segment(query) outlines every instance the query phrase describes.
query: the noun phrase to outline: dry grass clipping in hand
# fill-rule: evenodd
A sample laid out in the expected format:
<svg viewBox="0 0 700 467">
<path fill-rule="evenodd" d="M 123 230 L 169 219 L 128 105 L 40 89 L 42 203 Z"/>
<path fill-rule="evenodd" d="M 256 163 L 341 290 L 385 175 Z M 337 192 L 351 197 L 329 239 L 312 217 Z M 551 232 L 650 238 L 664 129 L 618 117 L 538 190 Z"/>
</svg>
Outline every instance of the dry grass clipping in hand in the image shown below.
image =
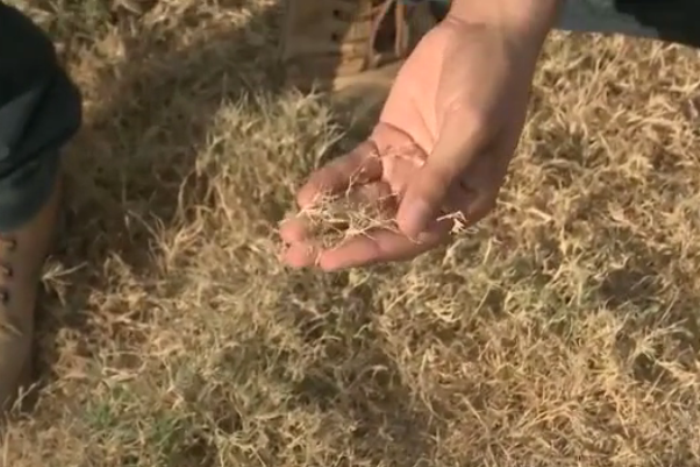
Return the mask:
<svg viewBox="0 0 700 467">
<path fill-rule="evenodd" d="M 422 166 L 422 159 L 416 164 L 416 158 L 411 156 L 412 152 L 404 148 L 391 148 L 382 155 L 375 151 L 374 157 L 380 158 L 385 170 L 389 173 L 389 180 L 369 185 L 363 184 L 360 173 L 353 176 L 346 190 L 340 194 L 324 193 L 319 196 L 315 203 L 295 214 L 304 218 L 311 235 L 325 248 L 332 248 L 355 236 L 362 235 L 370 236 L 373 229 L 384 229 L 399 233 L 395 216 L 400 200 L 396 194 L 389 194 L 399 192 L 402 183 L 395 184 L 391 182 L 392 167 L 396 161 L 408 162 L 418 167 Z M 448 220 L 452 222 L 451 235 L 467 232 L 467 220 L 462 213 L 442 209 L 438 221 Z M 366 188 L 386 189 L 386 194 L 378 196 L 368 195 Z"/>
<path fill-rule="evenodd" d="M 388 195 L 374 199 L 356 195 L 362 186 L 358 184 L 351 184 L 347 190 L 340 194 L 323 193 L 314 204 L 293 214 L 304 219 L 311 237 L 318 241 L 323 248 L 333 248 L 354 237 L 363 235 L 371 238 L 371 232 L 377 229 L 385 229 L 393 232 L 400 233 L 395 216 L 395 209 L 398 205 L 399 201 L 395 195 Z M 451 235 L 469 233 L 468 222 L 462 212 L 444 212 L 438 217 L 438 221 L 448 220 L 452 222 Z"/>
<path fill-rule="evenodd" d="M 323 193 L 312 206 L 303 209 L 295 215 L 303 217 L 308 226 L 311 236 L 317 240 L 323 248 L 332 248 L 355 236 L 362 235 L 371 236 L 371 231 L 378 229 L 384 229 L 398 231 L 395 219 L 386 208 L 388 204 L 396 201 L 392 195 L 370 201 L 365 198 L 356 196 L 361 186 L 352 183 L 345 192 L 338 194 Z"/>
</svg>

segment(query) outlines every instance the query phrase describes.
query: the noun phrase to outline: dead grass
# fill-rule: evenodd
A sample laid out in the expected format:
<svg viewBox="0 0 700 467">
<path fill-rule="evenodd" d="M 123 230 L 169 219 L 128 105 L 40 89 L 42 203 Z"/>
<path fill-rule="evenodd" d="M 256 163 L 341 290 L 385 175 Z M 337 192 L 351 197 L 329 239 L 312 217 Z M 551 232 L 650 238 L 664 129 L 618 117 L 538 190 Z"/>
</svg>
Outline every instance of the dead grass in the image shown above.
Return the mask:
<svg viewBox="0 0 700 467">
<path fill-rule="evenodd" d="M 300 210 L 294 209 L 288 217 L 298 216 L 303 219 L 312 237 L 324 248 L 331 248 L 354 236 L 371 235 L 370 231 L 377 229 L 382 229 L 398 231 L 394 221 L 383 208 L 383 204 L 391 202 L 393 197 L 389 196 L 375 200 L 357 199 L 354 195 L 360 188 L 351 185 L 346 192 L 335 194 L 326 194 L 316 200 L 313 205 Z"/>
<path fill-rule="evenodd" d="M 143 14 L 124 9 L 113 15 L 102 1 L 62 2 L 58 16 L 35 2 L 33 13 L 58 36 L 71 71 L 86 92 L 86 128 L 70 149 L 69 170 L 72 187 L 69 229 L 46 273 L 47 296 L 39 346 L 44 385 L 32 417 L 16 421 L 6 433 L 0 460 L 11 467 L 96 466 L 320 466 L 324 467 L 519 466 L 700 466 L 700 376 L 698 365 L 700 135 L 698 131 L 699 55 L 683 48 L 611 38 L 555 35 L 549 43 L 536 88 L 532 116 L 497 213 L 471 235 L 413 263 L 326 275 L 285 270 L 276 260 L 275 224 L 291 206 L 293 189 L 338 139 L 343 129 L 323 99 L 295 95 L 276 87 L 270 46 L 275 37 L 272 1 L 160 0 Z"/>
</svg>

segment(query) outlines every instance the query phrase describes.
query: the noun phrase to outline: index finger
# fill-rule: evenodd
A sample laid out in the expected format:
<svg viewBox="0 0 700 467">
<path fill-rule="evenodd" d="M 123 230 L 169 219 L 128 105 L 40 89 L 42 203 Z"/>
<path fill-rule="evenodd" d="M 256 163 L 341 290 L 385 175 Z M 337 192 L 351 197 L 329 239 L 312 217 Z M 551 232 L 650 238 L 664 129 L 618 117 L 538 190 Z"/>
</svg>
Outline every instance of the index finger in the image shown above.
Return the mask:
<svg viewBox="0 0 700 467">
<path fill-rule="evenodd" d="M 336 194 L 346 190 L 353 185 L 362 185 L 381 178 L 382 166 L 380 158 L 375 146 L 371 141 L 365 141 L 356 147 L 353 151 L 330 162 L 313 173 L 297 193 L 297 203 L 301 209 L 316 203 L 318 197 L 324 194 Z"/>
<path fill-rule="evenodd" d="M 321 251 L 316 260 L 321 270 L 332 271 L 369 265 L 386 262 L 396 262 L 409 260 L 432 249 L 449 240 L 450 236 L 451 222 L 447 220 L 441 220 L 431 229 L 421 234 L 419 239 L 411 239 L 400 233 L 386 229 L 374 229 L 369 232 L 348 239 L 338 246 Z"/>
</svg>

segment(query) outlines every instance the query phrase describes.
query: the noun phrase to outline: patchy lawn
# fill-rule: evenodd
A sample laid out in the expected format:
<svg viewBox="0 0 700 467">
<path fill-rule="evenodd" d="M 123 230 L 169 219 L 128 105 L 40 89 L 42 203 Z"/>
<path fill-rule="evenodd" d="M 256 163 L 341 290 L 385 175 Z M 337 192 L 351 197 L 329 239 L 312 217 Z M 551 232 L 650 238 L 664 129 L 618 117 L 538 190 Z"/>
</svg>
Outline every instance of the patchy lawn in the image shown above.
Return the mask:
<svg viewBox="0 0 700 467">
<path fill-rule="evenodd" d="M 4 466 L 187 467 L 232 466 L 259 467 L 659 466 L 700 465 L 700 375 L 698 367 L 700 282 L 700 135 L 698 130 L 700 57 L 688 49 L 643 41 L 557 34 L 550 39 L 536 85 L 531 118 L 496 214 L 452 246 L 406 264 L 333 274 L 287 271 L 277 260 L 276 222 L 292 207 L 294 189 L 327 152 L 358 137 L 323 97 L 302 96 L 280 87 L 274 53 L 278 15 L 270 0 L 116 0 L 46 0 L 22 4 L 53 34 L 86 98 L 86 126 L 68 150 L 69 206 L 66 233 L 47 269 L 39 357 L 43 386 L 32 415 L 13 423 L 6 433 L 1 458 Z"/>
</svg>

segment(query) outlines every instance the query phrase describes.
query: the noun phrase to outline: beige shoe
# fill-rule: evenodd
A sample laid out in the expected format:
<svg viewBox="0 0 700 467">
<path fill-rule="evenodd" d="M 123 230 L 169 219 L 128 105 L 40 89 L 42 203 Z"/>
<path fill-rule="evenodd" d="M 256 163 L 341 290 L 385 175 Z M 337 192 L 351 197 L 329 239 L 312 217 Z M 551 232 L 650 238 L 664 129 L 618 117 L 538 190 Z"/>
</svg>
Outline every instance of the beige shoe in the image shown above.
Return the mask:
<svg viewBox="0 0 700 467">
<path fill-rule="evenodd" d="M 26 384 L 31 375 L 31 362 L 34 332 L 35 309 L 44 261 L 52 242 L 59 211 L 61 184 L 58 180 L 50 199 L 34 218 L 21 228 L 11 232 L 0 233 L 0 408 L 4 411 L 8 410 L 17 397 L 20 386 Z"/>
<path fill-rule="evenodd" d="M 285 67 L 287 85 L 308 92 L 314 89 L 324 91 L 342 91 L 351 88 L 380 85 L 389 88 L 403 61 L 418 41 L 436 22 L 427 5 L 407 6 L 396 0 L 287 0 L 281 43 L 281 52 Z"/>
</svg>

